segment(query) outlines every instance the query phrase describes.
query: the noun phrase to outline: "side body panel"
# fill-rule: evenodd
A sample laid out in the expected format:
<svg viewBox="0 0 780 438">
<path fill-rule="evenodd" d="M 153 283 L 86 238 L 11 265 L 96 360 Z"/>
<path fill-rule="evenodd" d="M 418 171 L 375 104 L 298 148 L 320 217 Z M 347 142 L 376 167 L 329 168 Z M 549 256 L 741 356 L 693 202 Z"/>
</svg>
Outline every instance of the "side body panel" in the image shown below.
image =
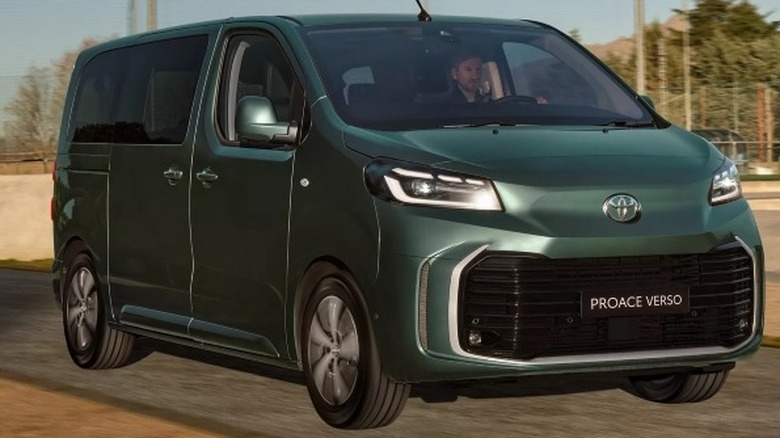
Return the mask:
<svg viewBox="0 0 780 438">
<path fill-rule="evenodd" d="M 248 23 L 231 23 L 225 26 L 211 69 L 208 86 L 209 91 L 203 106 L 203 122 L 198 131 L 192 171 L 191 216 L 194 265 L 192 292 L 193 320 L 188 331 L 194 339 L 211 344 L 274 358 L 287 359 L 284 303 L 287 298 L 288 219 L 290 200 L 290 183 L 296 155 L 295 147 L 276 145 L 251 146 L 226 139 L 218 125 L 231 117 L 222 117 L 221 94 L 227 88 L 230 75 L 222 72 L 232 68 L 233 53 L 227 49 L 232 37 L 260 36 L 275 47 L 280 36 L 273 25 L 259 21 Z M 239 81 L 261 81 L 267 87 L 271 85 L 265 70 L 249 65 Z M 266 88 L 250 82 L 239 82 L 247 94 L 269 92 Z M 207 173 L 217 176 L 214 181 L 202 181 L 198 175 Z"/>
<path fill-rule="evenodd" d="M 161 68 L 172 69 L 166 78 L 153 67 L 150 73 L 142 67 L 138 71 L 155 75 L 150 81 L 149 89 L 140 91 L 148 93 L 143 118 L 147 130 L 155 127 L 156 120 L 166 121 L 166 114 L 185 110 L 186 115 L 170 134 L 163 130 L 161 135 L 182 135 L 181 144 L 165 144 L 152 138 L 147 142 L 121 141 L 113 146 L 111 166 L 109 209 L 110 279 L 113 307 L 121 322 L 183 335 L 186 331 L 186 322 L 191 315 L 190 286 L 192 267 L 189 221 L 189 206 L 190 170 L 195 128 L 198 124 L 199 106 L 204 88 L 208 62 L 216 38 L 216 27 L 206 27 L 167 35 L 160 43 L 169 51 L 177 50 L 175 42 L 186 41 L 187 53 L 178 54 L 184 61 L 176 61 L 164 52 L 156 52 L 154 56 L 139 51 L 136 62 L 158 62 Z M 187 97 L 168 91 L 167 101 L 155 95 L 174 88 L 174 82 L 191 81 L 191 87 L 176 85 L 182 93 L 194 93 L 190 107 L 180 108 Z M 116 117 L 118 121 L 133 120 L 133 115 L 122 115 L 134 109 L 122 108 L 130 98 L 119 99 Z M 153 40 L 149 46 L 134 46 L 135 51 L 159 43 Z M 168 82 L 155 86 L 155 80 Z M 189 75 L 192 67 L 198 76 Z M 157 106 L 148 107 L 150 101 L 156 102 Z M 133 137 L 125 133 L 123 140 Z"/>
</svg>

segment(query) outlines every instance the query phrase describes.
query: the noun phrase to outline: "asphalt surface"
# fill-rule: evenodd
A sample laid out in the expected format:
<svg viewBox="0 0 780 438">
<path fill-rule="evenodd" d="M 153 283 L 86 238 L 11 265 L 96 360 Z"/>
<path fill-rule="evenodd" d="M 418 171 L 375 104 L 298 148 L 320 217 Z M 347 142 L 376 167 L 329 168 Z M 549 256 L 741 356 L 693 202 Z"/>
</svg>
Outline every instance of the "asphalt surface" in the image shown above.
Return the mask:
<svg viewBox="0 0 780 438">
<path fill-rule="evenodd" d="M 331 429 L 319 419 L 310 404 L 301 375 L 228 357 L 146 341 L 142 345 L 154 353 L 138 362 L 122 369 L 106 371 L 83 371 L 70 362 L 63 339 L 59 309 L 54 304 L 48 274 L 0 269 L 0 378 L 24 385 L 20 398 L 32 392 L 62 396 L 60 403 L 74 403 L 77 412 L 88 403 L 92 412 L 101 412 L 99 406 L 126 413 L 125 426 L 151 418 L 182 426 L 182 430 L 199 430 L 207 434 L 242 437 L 323 437 L 351 435 L 370 437 L 470 437 L 474 436 L 615 437 L 760 437 L 779 436 L 780 423 L 780 349 L 762 348 L 755 356 L 738 364 L 721 393 L 708 402 L 686 405 L 659 405 L 641 400 L 624 391 L 624 381 L 606 376 L 581 378 L 552 377 L 541 380 L 524 380 L 513 386 L 484 387 L 465 392 L 453 403 L 425 403 L 420 396 L 437 392 L 416 388 L 400 418 L 393 425 L 380 430 L 347 432 Z M 780 283 L 780 210 L 754 210 L 766 250 L 767 280 Z M 0 435 L 6 437 L 7 424 L 15 409 L 29 408 L 30 400 L 0 403 Z M 117 429 L 122 436 L 173 436 L 167 426 L 146 425 L 161 434 L 132 434 L 129 425 Z M 76 418 L 81 432 L 95 413 Z M 30 431 L 22 436 L 50 436 L 48 431 L 36 435 L 32 420 Z M 66 423 L 58 436 L 72 436 Z M 40 406 L 41 422 L 46 418 L 48 406 Z M 106 436 L 95 427 L 96 434 L 85 436 Z M 28 416 L 14 421 L 26 423 Z M 188 431 L 177 436 L 194 436 Z M 487 393 L 497 398 L 482 398 Z"/>
<path fill-rule="evenodd" d="M 762 241 L 765 251 L 765 269 L 767 282 L 780 283 L 780 209 L 776 210 L 754 210 L 753 213 L 760 230 Z M 780 204 L 780 198 L 777 203 Z"/>
<path fill-rule="evenodd" d="M 53 303 L 48 274 L 0 270 L 0 377 L 26 383 L 53 392 L 65 394 L 180 424 L 207 432 L 231 436 L 285 437 L 331 437 L 349 435 L 371 437 L 424 436 L 443 437 L 502 436 L 697 437 L 758 437 L 777 436 L 780 422 L 777 412 L 780 405 L 780 349 L 762 349 L 750 359 L 737 365 L 722 392 L 710 401 L 687 405 L 658 405 L 638 399 L 621 389 L 622 379 L 567 379 L 558 377 L 537 381 L 525 381 L 510 387 L 482 388 L 465 395 L 494 394 L 502 397 L 487 399 L 463 396 L 453 403 L 425 404 L 416 390 L 399 419 L 386 429 L 358 432 L 347 432 L 331 429 L 319 420 L 310 403 L 300 375 L 222 356 L 146 343 L 147 347 L 159 350 L 137 363 L 121 369 L 106 371 L 86 371 L 78 369 L 69 360 L 62 337 L 59 311 Z M 67 436 L 67 424 L 63 424 L 63 436 Z M 91 420 L 87 417 L 76 420 L 80 423 Z M 14 410 L 13 405 L 0 408 Z"/>
</svg>

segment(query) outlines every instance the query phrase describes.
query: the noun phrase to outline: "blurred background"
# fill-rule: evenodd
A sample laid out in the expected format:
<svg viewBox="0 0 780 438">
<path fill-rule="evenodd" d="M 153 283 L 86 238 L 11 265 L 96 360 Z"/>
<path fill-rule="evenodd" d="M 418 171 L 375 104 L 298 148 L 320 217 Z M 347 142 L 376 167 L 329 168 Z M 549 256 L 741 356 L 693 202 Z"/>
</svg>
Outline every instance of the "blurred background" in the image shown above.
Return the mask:
<svg viewBox="0 0 780 438">
<path fill-rule="evenodd" d="M 780 175 L 780 0 L 593 0 L 586 2 L 566 0 L 479 0 L 422 0 L 422 4 L 434 15 L 461 15 L 531 19 L 546 22 L 566 32 L 598 56 L 636 90 L 652 99 L 658 111 L 671 121 L 710 140 L 739 165 L 743 174 Z M 0 4 L 0 122 L 0 173 L 48 173 L 54 155 L 64 98 L 72 66 L 79 51 L 98 42 L 153 29 L 232 16 L 361 12 L 418 13 L 415 0 L 295 0 L 189 0 L 3 0 Z"/>
</svg>

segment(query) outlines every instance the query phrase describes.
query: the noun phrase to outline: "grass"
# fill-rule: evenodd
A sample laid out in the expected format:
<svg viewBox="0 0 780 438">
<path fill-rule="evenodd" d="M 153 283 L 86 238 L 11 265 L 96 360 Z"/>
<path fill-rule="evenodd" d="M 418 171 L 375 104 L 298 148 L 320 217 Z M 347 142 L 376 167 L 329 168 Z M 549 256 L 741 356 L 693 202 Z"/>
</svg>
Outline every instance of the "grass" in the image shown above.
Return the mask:
<svg viewBox="0 0 780 438">
<path fill-rule="evenodd" d="M 742 181 L 780 181 L 780 174 L 770 174 L 766 175 L 750 174 L 739 175 Z"/>
<path fill-rule="evenodd" d="M 8 259 L 4 260 L 0 260 L 0 268 L 4 268 L 22 270 L 45 272 L 51 272 L 51 268 L 53 263 L 53 259 L 42 259 L 27 261 L 22 261 L 14 259 Z"/>
<path fill-rule="evenodd" d="M 764 335 L 761 344 L 763 347 L 780 348 L 780 337 L 770 336 Z"/>
</svg>

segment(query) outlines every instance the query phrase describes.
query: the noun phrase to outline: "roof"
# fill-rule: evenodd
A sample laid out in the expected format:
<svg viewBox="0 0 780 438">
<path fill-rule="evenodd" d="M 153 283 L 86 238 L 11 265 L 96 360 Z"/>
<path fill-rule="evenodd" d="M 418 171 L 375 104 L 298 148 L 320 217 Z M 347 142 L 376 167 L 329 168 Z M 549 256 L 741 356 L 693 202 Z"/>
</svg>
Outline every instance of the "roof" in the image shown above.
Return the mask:
<svg viewBox="0 0 780 438">
<path fill-rule="evenodd" d="M 405 22 L 414 23 L 419 21 L 416 14 L 324 14 L 320 15 L 285 16 L 281 17 L 292 21 L 303 26 L 335 25 L 340 24 L 374 23 L 381 22 Z M 508 25 L 522 25 L 539 26 L 531 22 L 521 20 L 488 18 L 484 17 L 434 15 L 431 23 L 443 22 L 499 24 Z"/>
<path fill-rule="evenodd" d="M 84 51 L 85 55 L 119 47 L 135 44 L 155 38 L 160 35 L 167 34 L 185 33 L 193 29 L 214 28 L 226 23 L 243 23 L 262 22 L 279 24 L 284 23 L 294 26 L 316 26 L 365 24 L 374 23 L 415 23 L 419 22 L 416 14 L 323 14 L 319 15 L 279 16 L 257 16 L 233 17 L 193 23 L 172 27 L 164 28 L 123 37 L 102 43 Z M 532 21 L 463 16 L 443 16 L 434 15 L 432 23 L 463 23 L 505 25 L 514 26 L 541 27 L 545 25 Z"/>
</svg>

